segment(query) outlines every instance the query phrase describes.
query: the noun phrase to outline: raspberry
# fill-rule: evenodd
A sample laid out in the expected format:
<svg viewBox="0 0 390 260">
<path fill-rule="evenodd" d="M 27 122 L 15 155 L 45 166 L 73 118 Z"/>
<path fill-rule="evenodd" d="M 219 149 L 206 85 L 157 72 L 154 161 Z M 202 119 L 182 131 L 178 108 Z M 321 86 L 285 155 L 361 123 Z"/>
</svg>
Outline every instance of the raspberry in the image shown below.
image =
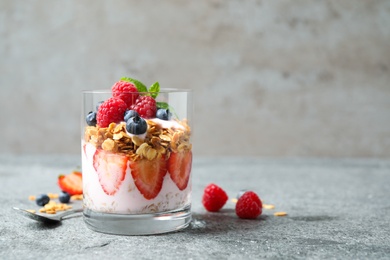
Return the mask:
<svg viewBox="0 0 390 260">
<path fill-rule="evenodd" d="M 136 111 L 141 117 L 146 118 L 154 118 L 156 114 L 157 109 L 156 105 L 156 101 L 150 96 L 139 96 L 135 103 L 131 107 L 131 109 Z"/>
<path fill-rule="evenodd" d="M 223 189 L 218 186 L 214 184 L 210 184 L 205 188 L 204 193 L 202 199 L 202 203 L 206 209 L 207 210 L 211 212 L 216 212 L 220 210 L 224 205 L 228 199 L 228 197 L 226 193 Z"/>
<path fill-rule="evenodd" d="M 121 99 L 126 103 L 128 108 L 129 108 L 134 104 L 137 99 L 139 95 L 138 91 L 136 87 L 133 83 L 125 81 L 118 81 L 112 86 L 112 90 L 113 96 Z"/>
<path fill-rule="evenodd" d="M 117 98 L 110 98 L 107 100 L 99 106 L 96 118 L 97 122 L 97 124 L 101 127 L 108 127 L 109 124 L 113 122 L 116 123 L 123 121 L 125 111 L 126 111 L 127 107 L 126 103 L 121 99 Z"/>
<path fill-rule="evenodd" d="M 262 203 L 260 199 L 257 194 L 252 191 L 247 191 L 238 199 L 235 210 L 237 215 L 239 218 L 248 219 L 254 219 L 258 217 L 262 212 Z"/>
</svg>

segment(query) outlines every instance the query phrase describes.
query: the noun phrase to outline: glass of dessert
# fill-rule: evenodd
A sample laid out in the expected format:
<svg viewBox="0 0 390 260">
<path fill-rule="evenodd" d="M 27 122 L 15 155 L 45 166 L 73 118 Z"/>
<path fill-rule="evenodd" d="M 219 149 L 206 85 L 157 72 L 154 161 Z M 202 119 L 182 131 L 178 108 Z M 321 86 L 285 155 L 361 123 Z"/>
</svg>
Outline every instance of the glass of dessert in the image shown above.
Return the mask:
<svg viewBox="0 0 390 260">
<path fill-rule="evenodd" d="M 192 94 L 191 90 L 171 89 L 160 89 L 158 81 L 148 88 L 142 82 L 129 78 L 123 78 L 112 86 L 110 90 L 83 91 L 82 132 L 82 164 L 84 220 L 89 228 L 99 232 L 122 235 L 140 235 L 164 233 L 180 230 L 188 226 L 191 220 L 191 180 L 192 158 L 191 128 L 192 118 Z"/>
</svg>

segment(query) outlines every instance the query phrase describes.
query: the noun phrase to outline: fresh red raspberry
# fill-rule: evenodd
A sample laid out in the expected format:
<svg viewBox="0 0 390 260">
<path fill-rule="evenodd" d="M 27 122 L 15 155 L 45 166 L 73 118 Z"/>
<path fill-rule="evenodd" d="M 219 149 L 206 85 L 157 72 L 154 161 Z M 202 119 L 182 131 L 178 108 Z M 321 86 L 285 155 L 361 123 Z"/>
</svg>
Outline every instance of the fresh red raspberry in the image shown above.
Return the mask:
<svg viewBox="0 0 390 260">
<path fill-rule="evenodd" d="M 262 203 L 260 199 L 257 194 L 252 191 L 247 191 L 238 199 L 235 210 L 237 215 L 239 218 L 248 219 L 254 219 L 258 217 L 262 212 Z"/>
<path fill-rule="evenodd" d="M 225 204 L 228 199 L 228 197 L 226 193 L 223 189 L 218 186 L 214 184 L 210 184 L 205 188 L 204 193 L 202 199 L 202 203 L 206 209 L 207 210 L 211 212 L 216 212 L 220 210 Z"/>
<path fill-rule="evenodd" d="M 141 117 L 146 118 L 154 118 L 156 114 L 157 108 L 155 99 L 154 99 L 150 96 L 139 96 L 135 103 L 131 107 L 131 109 L 136 111 Z"/>
<path fill-rule="evenodd" d="M 126 111 L 127 107 L 126 103 L 121 99 L 112 97 L 108 99 L 99 106 L 96 117 L 98 126 L 103 127 L 108 127 L 109 124 L 113 122 L 116 123 L 123 121 L 125 111 Z"/>
<path fill-rule="evenodd" d="M 129 108 L 134 104 L 137 99 L 139 95 L 139 93 L 136 87 L 133 83 L 125 81 L 118 81 L 112 86 L 112 90 L 113 96 L 121 99 L 126 103 L 128 108 Z"/>
</svg>

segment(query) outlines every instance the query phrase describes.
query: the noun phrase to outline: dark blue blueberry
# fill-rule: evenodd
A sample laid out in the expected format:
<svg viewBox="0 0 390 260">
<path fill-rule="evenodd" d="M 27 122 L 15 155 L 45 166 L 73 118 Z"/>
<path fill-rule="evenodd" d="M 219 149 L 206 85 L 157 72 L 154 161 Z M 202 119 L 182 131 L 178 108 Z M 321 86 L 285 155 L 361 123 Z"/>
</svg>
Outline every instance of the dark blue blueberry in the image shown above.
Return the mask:
<svg viewBox="0 0 390 260">
<path fill-rule="evenodd" d="M 172 115 L 169 110 L 170 109 L 165 109 L 161 108 L 159 109 L 158 109 L 156 113 L 156 117 L 163 120 L 170 120 L 170 119 Z"/>
<path fill-rule="evenodd" d="M 36 201 L 37 205 L 42 206 L 47 205 L 45 204 L 49 203 L 50 199 L 48 195 L 44 194 L 42 194 L 36 197 Z"/>
<path fill-rule="evenodd" d="M 130 133 L 136 135 L 144 134 L 146 132 L 147 128 L 147 124 L 145 120 L 139 116 L 138 115 L 133 117 L 132 117 L 126 121 L 126 130 Z"/>
<path fill-rule="evenodd" d="M 96 117 L 96 112 L 92 112 L 92 111 L 87 115 L 86 119 L 86 123 L 90 126 L 96 126 L 97 122 Z"/>
<path fill-rule="evenodd" d="M 66 192 L 62 191 L 59 195 L 59 201 L 62 203 L 68 203 L 70 200 L 70 194 Z"/>
<path fill-rule="evenodd" d="M 124 115 L 124 121 L 126 122 L 132 117 L 139 116 L 139 114 L 134 110 L 126 110 L 125 114 Z"/>
</svg>

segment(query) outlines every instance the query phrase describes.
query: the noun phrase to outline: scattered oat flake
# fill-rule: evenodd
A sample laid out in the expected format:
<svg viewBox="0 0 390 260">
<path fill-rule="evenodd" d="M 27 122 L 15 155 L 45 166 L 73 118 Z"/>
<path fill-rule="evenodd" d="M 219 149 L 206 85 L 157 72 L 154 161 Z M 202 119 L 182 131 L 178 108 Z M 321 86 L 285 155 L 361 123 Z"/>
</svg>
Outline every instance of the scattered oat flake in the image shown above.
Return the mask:
<svg viewBox="0 0 390 260">
<path fill-rule="evenodd" d="M 45 206 L 39 209 L 39 212 L 42 213 L 51 214 L 55 214 L 59 211 L 65 211 L 72 208 L 73 207 L 64 203 L 56 203 L 55 201 L 51 200 Z"/>
<path fill-rule="evenodd" d="M 31 194 L 28 198 L 29 200 L 34 201 L 36 200 L 36 196 L 32 195 Z"/>
<path fill-rule="evenodd" d="M 273 209 L 276 207 L 272 204 L 262 204 L 262 208 L 267 209 Z"/>
<path fill-rule="evenodd" d="M 236 198 L 232 198 L 231 200 L 233 203 L 237 203 L 238 200 Z"/>
<path fill-rule="evenodd" d="M 275 211 L 274 216 L 285 216 L 288 214 L 285 212 L 276 212 Z"/>
<path fill-rule="evenodd" d="M 80 195 L 73 195 L 71 196 L 71 200 L 83 200 L 83 194 L 78 194 Z"/>
<path fill-rule="evenodd" d="M 47 194 L 50 199 L 56 199 L 60 196 L 56 193 L 49 193 Z"/>
<path fill-rule="evenodd" d="M 36 213 L 36 211 L 32 209 L 27 209 L 29 210 L 25 210 L 31 213 Z"/>
</svg>

